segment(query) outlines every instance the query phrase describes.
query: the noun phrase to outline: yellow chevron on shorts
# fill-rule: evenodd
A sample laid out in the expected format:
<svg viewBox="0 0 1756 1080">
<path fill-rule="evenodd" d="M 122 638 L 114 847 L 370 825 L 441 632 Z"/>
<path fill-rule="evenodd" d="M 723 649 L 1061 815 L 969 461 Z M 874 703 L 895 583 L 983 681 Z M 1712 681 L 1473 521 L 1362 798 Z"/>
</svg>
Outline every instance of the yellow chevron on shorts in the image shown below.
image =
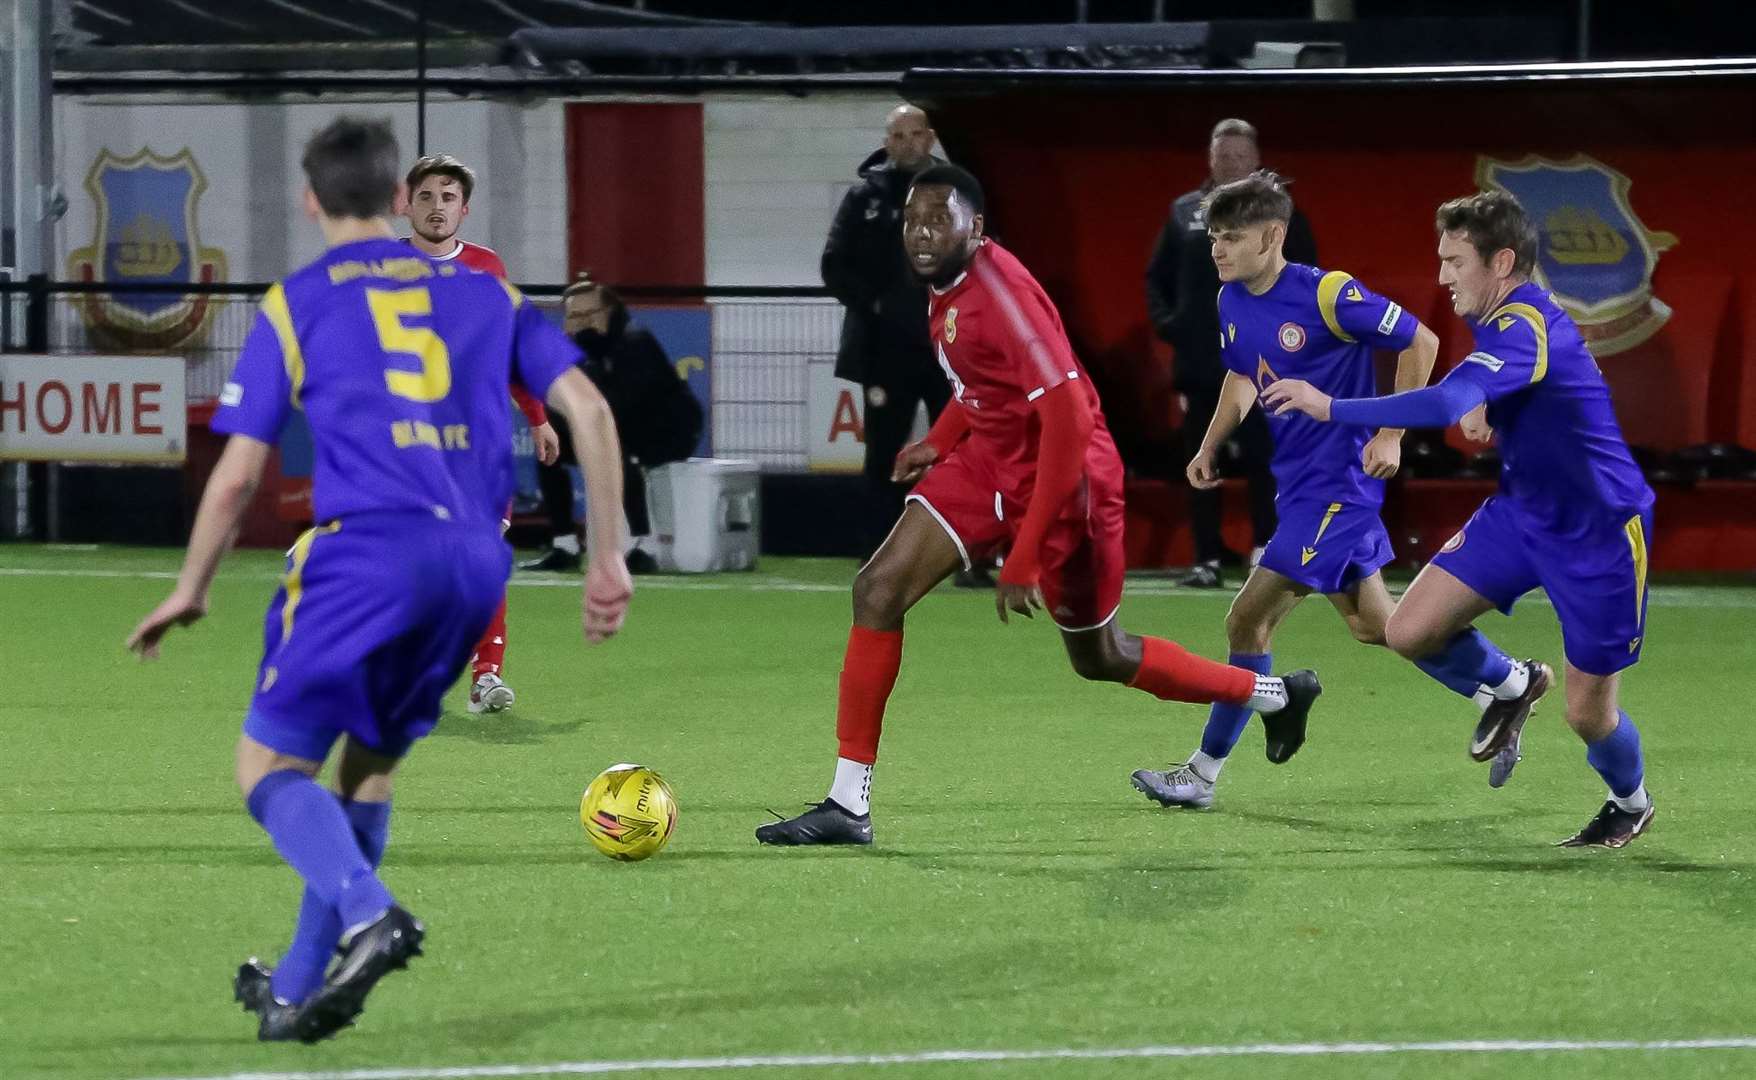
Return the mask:
<svg viewBox="0 0 1756 1080">
<path fill-rule="evenodd" d="M 1301 565 L 1306 565 L 1317 555 L 1317 546 L 1335 515 L 1343 508 L 1343 504 L 1336 502 L 1329 505 L 1310 546 L 1303 547 L 1301 551 Z"/>
</svg>

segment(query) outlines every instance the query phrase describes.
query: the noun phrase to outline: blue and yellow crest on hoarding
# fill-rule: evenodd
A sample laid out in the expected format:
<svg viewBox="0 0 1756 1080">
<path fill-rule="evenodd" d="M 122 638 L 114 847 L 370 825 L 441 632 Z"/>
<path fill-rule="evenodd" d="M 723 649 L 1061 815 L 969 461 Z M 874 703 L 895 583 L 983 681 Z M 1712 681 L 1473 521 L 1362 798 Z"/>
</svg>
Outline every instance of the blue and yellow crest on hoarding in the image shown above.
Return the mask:
<svg viewBox="0 0 1756 1080">
<path fill-rule="evenodd" d="M 1592 352 L 1600 357 L 1628 350 L 1653 336 L 1669 318 L 1672 310 L 1652 294 L 1652 277 L 1661 253 L 1679 243 L 1674 233 L 1647 230 L 1629 202 L 1630 178 L 1584 153 L 1559 161 L 1533 155 L 1511 163 L 1479 157 L 1476 178 L 1479 187 L 1503 190 L 1517 197 L 1540 232 L 1537 279 L 1573 317 Z"/>
<path fill-rule="evenodd" d="M 207 184 L 188 147 L 167 158 L 145 148 L 126 158 L 101 150 L 84 183 L 95 204 L 96 233 L 92 245 L 70 252 L 67 271 L 72 280 L 113 284 L 112 291 L 84 295 L 83 312 L 90 334 L 101 342 L 126 348 L 172 350 L 189 345 L 205 334 L 215 308 L 209 296 L 128 290 L 128 285 L 209 283 L 224 280 L 226 265 L 223 250 L 200 245 L 197 229 L 197 203 Z"/>
</svg>

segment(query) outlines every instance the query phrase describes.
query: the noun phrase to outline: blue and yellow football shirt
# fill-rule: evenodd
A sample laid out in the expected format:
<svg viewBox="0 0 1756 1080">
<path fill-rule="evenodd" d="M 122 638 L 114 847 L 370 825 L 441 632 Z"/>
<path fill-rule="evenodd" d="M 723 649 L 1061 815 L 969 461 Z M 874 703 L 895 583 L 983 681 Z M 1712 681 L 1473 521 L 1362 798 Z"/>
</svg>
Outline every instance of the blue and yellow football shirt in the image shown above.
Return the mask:
<svg viewBox="0 0 1756 1080">
<path fill-rule="evenodd" d="M 1486 394 L 1488 422 L 1495 428 L 1502 459 L 1501 486 L 1526 522 L 1554 535 L 1567 535 L 1604 520 L 1620 521 L 1650 506 L 1654 497 L 1630 452 L 1616 418 L 1608 388 L 1575 323 L 1542 287 L 1528 282 L 1516 287 L 1486 320 L 1472 324 L 1475 349 L 1447 378 L 1473 382 Z"/>
<path fill-rule="evenodd" d="M 1218 297 L 1222 358 L 1229 369 L 1252 380 L 1258 393 L 1280 379 L 1301 379 L 1335 398 L 1369 397 L 1375 393 L 1374 349 L 1402 350 L 1410 344 L 1420 323 L 1396 303 L 1372 292 L 1348 274 L 1289 262 L 1273 285 L 1258 297 L 1237 282 L 1223 284 Z M 1360 455 L 1372 432 L 1364 428 L 1319 422 L 1297 412 L 1267 417 L 1276 446 L 1271 466 L 1280 498 L 1377 506 L 1383 502 L 1383 482 L 1365 475 Z"/>
<path fill-rule="evenodd" d="M 275 443 L 292 409 L 303 409 L 311 426 L 314 451 L 313 500 L 318 522 L 370 511 L 428 511 L 455 521 L 498 525 L 513 488 L 510 410 L 506 388 L 514 376 L 540 398 L 580 356 L 577 347 L 514 289 L 494 277 L 431 261 L 394 238 L 341 244 L 268 290 L 213 420 L 213 430 Z"/>
</svg>

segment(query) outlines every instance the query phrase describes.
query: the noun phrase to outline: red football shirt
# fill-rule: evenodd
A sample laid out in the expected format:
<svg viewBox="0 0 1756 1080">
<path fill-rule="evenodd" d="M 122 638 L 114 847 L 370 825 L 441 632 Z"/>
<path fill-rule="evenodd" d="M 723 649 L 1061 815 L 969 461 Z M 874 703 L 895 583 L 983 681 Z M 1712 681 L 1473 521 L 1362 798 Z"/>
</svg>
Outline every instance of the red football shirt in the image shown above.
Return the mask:
<svg viewBox="0 0 1756 1080">
<path fill-rule="evenodd" d="M 1121 473 L 1121 463 L 1103 419 L 1096 392 L 1072 349 L 1055 306 L 1018 258 L 993 241 L 984 239 L 964 272 L 948 288 L 929 290 L 929 326 L 937 357 L 969 419 L 969 438 L 953 452 L 979 454 L 987 462 L 1001 494 L 1021 512 L 1033 490 L 1041 431 L 1032 403 L 1044 393 L 1071 381 L 1093 417 L 1093 431 L 1086 453 L 1087 474 Z"/>
<path fill-rule="evenodd" d="M 503 280 L 507 279 L 508 273 L 502 260 L 492 248 L 459 240 L 452 252 L 443 256 L 431 256 L 435 261 L 442 262 L 456 261 L 474 271 L 488 273 Z M 544 404 L 520 384 L 515 382 L 510 385 L 511 396 L 533 428 L 548 421 Z"/>
<path fill-rule="evenodd" d="M 498 255 L 491 248 L 459 240 L 458 247 L 449 255 L 441 258 L 437 261 L 446 261 L 454 259 L 473 270 L 491 274 L 505 280 L 508 276 L 505 265 Z"/>
</svg>

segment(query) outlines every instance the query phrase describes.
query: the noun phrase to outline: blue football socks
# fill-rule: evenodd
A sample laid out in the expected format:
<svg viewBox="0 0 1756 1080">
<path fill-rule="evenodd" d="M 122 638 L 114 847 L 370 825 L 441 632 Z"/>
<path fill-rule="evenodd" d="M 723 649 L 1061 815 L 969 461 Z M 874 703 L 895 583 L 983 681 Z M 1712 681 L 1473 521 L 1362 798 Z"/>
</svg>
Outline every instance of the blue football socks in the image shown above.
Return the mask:
<svg viewBox="0 0 1756 1080">
<path fill-rule="evenodd" d="M 308 886 L 303 892 L 297 924 L 292 942 L 273 970 L 272 991 L 277 1001 L 299 1004 L 321 985 L 329 961 L 334 953 L 344 928 L 340 916 Z M 340 804 L 366 860 L 374 869 L 380 865 L 388 839 L 390 804 L 341 800 Z"/>
<path fill-rule="evenodd" d="M 1209 718 L 1203 732 L 1200 750 L 1211 758 L 1220 759 L 1227 757 L 1247 726 L 1253 711 L 1247 706 L 1216 702 L 1211 706 Z M 1227 658 L 1230 665 L 1247 669 L 1259 675 L 1267 675 L 1272 673 L 1272 654 L 1233 653 Z"/>
<path fill-rule="evenodd" d="M 345 928 L 376 920 L 393 902 L 389 892 L 375 874 L 339 801 L 311 778 L 295 770 L 282 770 L 263 776 L 246 800 L 250 814 L 266 830 L 280 855 L 301 876 L 320 901 L 336 910 Z"/>
<path fill-rule="evenodd" d="M 1504 683 L 1513 671 L 1513 661 L 1478 630 L 1471 626 L 1452 638 L 1438 653 L 1414 661 L 1417 668 L 1456 693 L 1471 698 L 1481 686 L 1493 687 Z"/>
<path fill-rule="evenodd" d="M 1629 716 L 1618 709 L 1618 723 L 1611 733 L 1595 743 L 1588 743 L 1586 756 L 1589 764 L 1600 774 L 1617 800 L 1630 798 L 1638 792 L 1643 782 L 1644 766 L 1639 732 Z"/>
</svg>

